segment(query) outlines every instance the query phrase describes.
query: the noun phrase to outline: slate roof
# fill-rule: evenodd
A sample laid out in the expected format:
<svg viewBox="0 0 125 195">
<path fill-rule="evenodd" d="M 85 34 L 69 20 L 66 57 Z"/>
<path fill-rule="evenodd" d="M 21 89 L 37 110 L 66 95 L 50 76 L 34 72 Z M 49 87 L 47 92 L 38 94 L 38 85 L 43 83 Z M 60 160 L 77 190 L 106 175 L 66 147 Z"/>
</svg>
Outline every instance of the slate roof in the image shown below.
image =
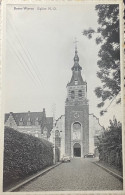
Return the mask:
<svg viewBox="0 0 125 195">
<path fill-rule="evenodd" d="M 82 85 L 86 84 L 85 80 L 84 82 L 80 72 L 73 72 L 71 80 L 67 85 L 70 86 L 74 86 L 75 85 L 75 81 L 79 82 L 78 83 L 78 85 Z"/>
<path fill-rule="evenodd" d="M 71 67 L 72 72 L 72 76 L 70 82 L 66 85 L 69 86 L 74 86 L 76 81 L 77 81 L 77 85 L 82 85 L 86 84 L 85 80 L 84 82 L 81 74 L 82 67 L 79 65 L 79 58 L 77 52 L 77 48 L 75 51 L 74 64 L 72 68 Z"/>
<path fill-rule="evenodd" d="M 35 123 L 37 120 L 42 127 L 43 123 L 44 123 L 50 128 L 48 129 L 52 129 L 53 127 L 53 117 L 46 117 L 45 113 L 43 112 L 30 112 L 16 113 L 12 113 L 13 112 L 5 114 L 5 122 L 7 121 L 11 113 L 17 125 L 18 127 L 21 120 L 22 121 L 24 126 L 27 126 L 27 121 L 30 121 L 31 123 L 31 125 L 35 125 Z"/>
</svg>

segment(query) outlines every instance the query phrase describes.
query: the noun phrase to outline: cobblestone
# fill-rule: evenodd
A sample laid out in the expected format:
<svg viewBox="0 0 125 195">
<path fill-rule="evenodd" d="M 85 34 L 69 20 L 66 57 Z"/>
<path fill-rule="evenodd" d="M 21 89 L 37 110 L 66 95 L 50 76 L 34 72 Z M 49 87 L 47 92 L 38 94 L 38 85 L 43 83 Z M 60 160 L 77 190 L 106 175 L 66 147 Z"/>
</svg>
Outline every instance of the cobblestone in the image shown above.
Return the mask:
<svg viewBox="0 0 125 195">
<path fill-rule="evenodd" d="M 64 163 L 60 165 L 44 175 L 37 178 L 31 182 L 27 184 L 18 190 L 18 191 L 23 192 L 44 191 L 83 191 L 90 190 L 88 191 L 95 190 L 122 190 L 123 186 L 122 187 L 122 182 L 99 167 L 91 162 L 94 159 L 89 159 L 75 158 L 69 163 Z"/>
</svg>

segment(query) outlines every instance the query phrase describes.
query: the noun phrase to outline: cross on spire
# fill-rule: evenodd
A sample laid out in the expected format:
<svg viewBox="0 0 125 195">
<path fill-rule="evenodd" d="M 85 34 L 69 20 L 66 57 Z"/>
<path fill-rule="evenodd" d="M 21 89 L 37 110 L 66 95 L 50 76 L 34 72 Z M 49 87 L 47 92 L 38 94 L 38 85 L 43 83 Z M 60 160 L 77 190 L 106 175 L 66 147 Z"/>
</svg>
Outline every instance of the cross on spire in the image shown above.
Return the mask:
<svg viewBox="0 0 125 195">
<path fill-rule="evenodd" d="M 78 42 L 76 37 L 75 36 L 75 41 L 73 42 L 75 45 L 75 49 L 77 52 L 77 44 Z"/>
</svg>

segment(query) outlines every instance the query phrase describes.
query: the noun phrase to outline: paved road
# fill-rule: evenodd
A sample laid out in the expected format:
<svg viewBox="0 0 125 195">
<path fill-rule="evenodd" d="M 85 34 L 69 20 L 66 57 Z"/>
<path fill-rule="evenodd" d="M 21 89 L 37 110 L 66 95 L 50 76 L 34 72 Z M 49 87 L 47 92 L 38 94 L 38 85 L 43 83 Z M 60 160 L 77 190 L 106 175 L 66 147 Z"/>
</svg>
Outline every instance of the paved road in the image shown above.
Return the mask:
<svg viewBox="0 0 125 195">
<path fill-rule="evenodd" d="M 20 187 L 19 191 L 29 192 L 28 191 L 34 192 L 32 191 L 71 191 L 100 190 L 122 190 L 122 182 L 121 182 L 116 178 L 93 163 L 92 164 L 92 159 L 88 159 L 76 158 L 71 161 L 71 163 L 64 163 L 53 169 L 44 175 L 39 177 L 21 188 Z"/>
</svg>

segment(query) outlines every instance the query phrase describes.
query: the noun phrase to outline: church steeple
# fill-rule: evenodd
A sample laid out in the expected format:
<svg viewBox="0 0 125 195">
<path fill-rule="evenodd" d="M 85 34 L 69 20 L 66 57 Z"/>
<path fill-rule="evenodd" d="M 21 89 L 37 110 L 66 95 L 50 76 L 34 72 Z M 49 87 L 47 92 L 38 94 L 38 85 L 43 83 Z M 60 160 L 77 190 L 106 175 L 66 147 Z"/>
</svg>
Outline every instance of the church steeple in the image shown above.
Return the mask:
<svg viewBox="0 0 125 195">
<path fill-rule="evenodd" d="M 72 76 L 71 80 L 68 84 L 68 86 L 72 86 L 76 85 L 76 82 L 78 85 L 82 85 L 86 82 L 84 82 L 82 77 L 81 74 L 82 67 L 79 65 L 79 60 L 77 48 L 76 46 L 75 49 L 74 64 L 72 68 L 71 67 L 72 72 Z"/>
<path fill-rule="evenodd" d="M 75 51 L 74 62 L 74 67 L 73 65 L 72 70 L 77 71 L 82 70 L 82 68 L 79 64 L 79 59 L 77 49 L 77 47 L 75 47 Z"/>
<path fill-rule="evenodd" d="M 79 58 L 77 48 L 75 45 L 75 49 L 74 64 L 72 68 L 71 67 L 72 72 L 72 76 L 70 81 L 67 85 L 67 97 L 66 101 L 69 105 L 69 101 L 73 101 L 78 102 L 84 101 L 84 104 L 87 99 L 87 85 L 86 81 L 83 80 L 81 73 L 82 68 L 79 64 Z"/>
</svg>

